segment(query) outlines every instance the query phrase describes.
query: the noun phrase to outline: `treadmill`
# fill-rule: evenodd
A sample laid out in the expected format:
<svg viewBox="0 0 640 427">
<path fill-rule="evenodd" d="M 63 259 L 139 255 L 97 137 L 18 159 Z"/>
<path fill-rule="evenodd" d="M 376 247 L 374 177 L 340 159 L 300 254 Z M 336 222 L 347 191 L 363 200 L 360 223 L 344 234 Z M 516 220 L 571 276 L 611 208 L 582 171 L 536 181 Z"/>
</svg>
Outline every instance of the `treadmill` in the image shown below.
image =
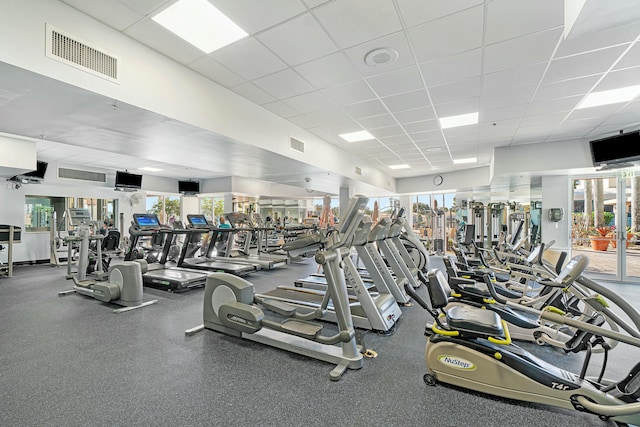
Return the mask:
<svg viewBox="0 0 640 427">
<path fill-rule="evenodd" d="M 207 272 L 219 271 L 241 276 L 247 275 L 260 269 L 260 265 L 254 263 L 240 262 L 235 262 L 235 259 L 219 257 L 211 257 L 210 254 L 215 246 L 215 241 L 218 235 L 214 232 L 216 228 L 209 224 L 204 215 L 187 215 L 189 223 L 187 229 L 189 232 L 181 250 L 177 263 L 178 267 L 183 268 L 209 271 Z M 207 248 L 205 256 L 191 257 L 186 257 L 188 247 L 204 234 L 211 234 L 209 244 Z"/>
<path fill-rule="evenodd" d="M 167 260 L 167 255 L 173 242 L 175 237 L 180 234 L 189 232 L 186 230 L 174 230 L 161 225 L 156 214 L 133 214 L 133 224 L 129 231 L 131 237 L 130 252 L 136 247 L 139 238 L 145 236 L 152 236 L 159 233 L 166 234 L 161 257 L 158 262 L 149 264 L 146 272 L 143 273 L 143 285 L 154 288 L 172 292 L 178 292 L 197 287 L 203 287 L 206 282 L 207 274 L 202 272 L 183 268 L 169 266 L 166 264 Z"/>
<path fill-rule="evenodd" d="M 258 270 L 270 270 L 286 264 L 286 260 L 277 261 L 270 259 L 263 259 L 259 257 L 251 255 L 243 255 L 229 256 L 234 243 L 234 235 L 240 230 L 236 228 L 219 228 L 209 223 L 204 215 L 191 214 L 186 217 L 191 228 L 197 228 L 206 230 L 211 233 L 209 244 L 205 254 L 205 258 L 211 261 L 227 262 L 231 263 L 246 264 L 253 266 Z M 218 242 L 224 242 L 224 249 L 215 247 Z M 212 254 L 217 249 L 217 253 L 224 252 L 224 256 L 216 256 Z"/>
</svg>

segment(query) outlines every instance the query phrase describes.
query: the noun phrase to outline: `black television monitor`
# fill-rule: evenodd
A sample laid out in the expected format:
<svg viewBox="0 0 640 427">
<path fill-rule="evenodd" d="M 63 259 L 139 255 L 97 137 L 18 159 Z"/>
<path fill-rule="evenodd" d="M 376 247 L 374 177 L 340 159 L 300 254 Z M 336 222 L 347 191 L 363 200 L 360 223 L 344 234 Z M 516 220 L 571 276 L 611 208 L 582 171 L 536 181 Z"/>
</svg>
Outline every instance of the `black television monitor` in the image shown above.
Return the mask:
<svg viewBox="0 0 640 427">
<path fill-rule="evenodd" d="M 142 175 L 128 173 L 128 172 L 117 171 L 116 174 L 115 187 L 117 188 L 139 190 L 142 186 Z"/>
<path fill-rule="evenodd" d="M 640 160 L 640 131 L 635 131 L 595 140 L 589 141 L 590 148 L 592 159 L 594 166 L 599 166 L 630 162 Z"/>
<path fill-rule="evenodd" d="M 200 183 L 197 181 L 178 181 L 178 192 L 181 194 L 190 195 L 194 195 L 199 193 L 200 191 Z"/>
<path fill-rule="evenodd" d="M 37 169 L 33 171 L 24 174 L 23 176 L 27 177 L 40 179 L 44 179 L 46 171 L 47 171 L 48 163 L 46 162 L 41 161 L 37 161 Z"/>
</svg>

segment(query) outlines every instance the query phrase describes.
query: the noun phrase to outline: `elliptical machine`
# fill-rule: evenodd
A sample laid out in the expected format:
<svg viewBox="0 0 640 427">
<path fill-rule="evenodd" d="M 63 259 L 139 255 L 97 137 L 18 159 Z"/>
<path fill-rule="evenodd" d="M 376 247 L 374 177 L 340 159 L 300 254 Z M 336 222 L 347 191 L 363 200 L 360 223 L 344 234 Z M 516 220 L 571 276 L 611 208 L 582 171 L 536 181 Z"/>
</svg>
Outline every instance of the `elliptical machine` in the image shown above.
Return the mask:
<svg viewBox="0 0 640 427">
<path fill-rule="evenodd" d="M 120 264 L 110 266 L 108 270 L 108 281 L 100 281 L 87 278 L 87 268 L 89 261 L 90 227 L 84 225 L 79 227 L 78 234 L 80 241 L 80 254 L 78 259 L 77 274 L 69 276 L 74 282 L 74 289 L 58 292 L 58 297 L 76 293 L 91 297 L 103 302 L 113 303 L 124 307 L 112 311 L 115 313 L 121 313 L 157 303 L 157 300 L 143 302 L 143 282 L 142 275 L 144 269 L 146 272 L 146 262 L 126 261 Z"/>
<path fill-rule="evenodd" d="M 591 357 L 590 347 L 602 346 L 606 353 L 608 346 L 604 337 L 640 347 L 640 339 L 576 320 L 570 319 L 551 312 L 542 312 L 542 318 L 555 323 L 563 323 L 585 331 L 584 342 L 588 348 L 580 374 L 568 372 L 542 360 L 512 343 L 507 325 L 496 312 L 468 306 L 455 306 L 445 312 L 449 297 L 446 284 L 440 280 L 438 275 L 431 274 L 426 282 L 431 304 L 427 304 L 410 286 L 406 289 L 422 307 L 429 311 L 435 320 L 431 328 L 424 330 L 428 337 L 425 354 L 428 373 L 424 375 L 424 383 L 433 386 L 440 382 L 512 399 L 545 404 L 594 414 L 603 420 L 612 420 L 618 423 L 640 424 L 640 363 L 636 364 L 621 382 L 603 379 L 605 363 L 598 378 L 587 377 L 586 373 Z"/>
</svg>

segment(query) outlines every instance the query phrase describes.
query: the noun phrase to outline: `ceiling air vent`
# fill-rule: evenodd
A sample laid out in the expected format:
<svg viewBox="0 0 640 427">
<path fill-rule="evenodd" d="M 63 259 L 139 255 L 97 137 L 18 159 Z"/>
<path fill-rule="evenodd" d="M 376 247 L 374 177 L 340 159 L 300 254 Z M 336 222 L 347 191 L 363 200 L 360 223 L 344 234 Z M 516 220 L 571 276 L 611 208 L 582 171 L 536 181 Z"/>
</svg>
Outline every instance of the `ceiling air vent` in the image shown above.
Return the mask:
<svg viewBox="0 0 640 427">
<path fill-rule="evenodd" d="M 355 173 L 358 175 L 362 175 L 362 170 L 361 168 L 356 166 L 355 169 Z"/>
<path fill-rule="evenodd" d="M 106 183 L 106 174 L 104 173 L 72 169 L 64 168 L 58 168 L 58 178 L 70 179 L 95 182 Z"/>
<path fill-rule="evenodd" d="M 46 56 L 87 72 L 114 82 L 118 82 L 119 76 L 119 59 L 107 53 L 103 50 L 90 46 L 47 24 L 46 27 Z"/>
<path fill-rule="evenodd" d="M 304 142 L 298 140 L 294 138 L 290 138 L 290 148 L 299 152 L 304 153 L 305 146 Z"/>
</svg>

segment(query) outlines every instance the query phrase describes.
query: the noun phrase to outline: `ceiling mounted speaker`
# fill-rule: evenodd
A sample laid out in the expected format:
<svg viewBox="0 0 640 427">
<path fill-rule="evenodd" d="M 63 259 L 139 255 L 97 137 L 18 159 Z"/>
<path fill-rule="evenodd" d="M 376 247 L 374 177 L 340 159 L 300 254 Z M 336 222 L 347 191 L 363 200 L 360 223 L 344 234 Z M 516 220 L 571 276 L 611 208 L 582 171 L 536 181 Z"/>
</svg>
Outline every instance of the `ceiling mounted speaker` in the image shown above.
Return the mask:
<svg viewBox="0 0 640 427">
<path fill-rule="evenodd" d="M 393 63 L 397 60 L 398 56 L 398 52 L 394 49 L 390 48 L 377 48 L 367 53 L 364 58 L 366 64 L 371 67 L 375 67 L 384 65 L 388 65 Z"/>
</svg>

